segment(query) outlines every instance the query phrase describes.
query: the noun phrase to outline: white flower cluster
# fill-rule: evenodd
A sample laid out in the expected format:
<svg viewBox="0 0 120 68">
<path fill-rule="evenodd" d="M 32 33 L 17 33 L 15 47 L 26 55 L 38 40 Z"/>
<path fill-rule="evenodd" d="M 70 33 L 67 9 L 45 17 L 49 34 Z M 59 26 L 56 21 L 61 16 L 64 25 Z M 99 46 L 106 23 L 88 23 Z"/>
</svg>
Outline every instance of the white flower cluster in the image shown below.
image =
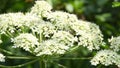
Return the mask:
<svg viewBox="0 0 120 68">
<path fill-rule="evenodd" d="M 92 63 L 90 64 L 97 66 L 95 65 L 102 64 L 106 66 L 114 64 L 118 66 L 119 68 L 120 66 L 120 55 L 119 55 L 115 52 L 111 50 L 102 50 L 98 52 L 93 58 L 90 62 Z"/>
<path fill-rule="evenodd" d="M 101 45 L 104 45 L 103 40 L 103 36 L 99 28 L 96 24 L 84 21 L 78 20 L 76 16 L 72 14 L 69 14 L 64 12 L 56 11 L 58 12 L 53 12 L 51 16 L 49 15 L 48 14 L 48 19 L 49 17 L 52 22 L 53 20 L 53 25 L 54 23 L 56 27 L 57 25 L 57 29 L 66 30 L 70 32 L 74 32 L 75 30 L 75 33 L 74 34 L 80 37 L 77 38 L 79 39 L 78 43 L 79 41 L 79 45 L 81 45 L 86 46 L 89 50 L 98 49 L 99 49 L 100 44 Z"/>
<path fill-rule="evenodd" d="M 59 31 L 57 32 L 53 35 L 51 40 L 46 40 L 41 43 L 40 42 L 40 46 L 37 46 L 39 47 L 35 49 L 35 53 L 39 53 L 36 55 L 38 56 L 45 54 L 47 55 L 58 54 L 63 54 L 70 49 L 71 46 L 72 48 L 74 41 L 75 43 L 75 38 L 73 37 L 74 36 L 69 33 L 70 32 L 63 31 Z"/>
<path fill-rule="evenodd" d="M 5 57 L 1 52 L 0 55 L 0 62 L 5 62 Z"/>
<path fill-rule="evenodd" d="M 78 20 L 77 16 L 73 14 L 70 14 L 66 12 L 58 11 L 51 11 L 52 8 L 51 5 L 44 1 L 36 1 L 35 5 L 31 8 L 31 11 L 24 14 L 19 12 L 20 13 L 15 13 L 1 14 L 0 17 L 0 33 L 4 34 L 8 32 L 10 32 L 12 36 L 12 42 L 14 43 L 14 47 L 17 48 L 23 48 L 23 49 L 32 53 L 36 54 L 36 56 L 47 55 L 59 54 L 63 54 L 71 48 L 78 45 L 78 46 L 82 46 L 86 47 L 90 50 L 92 51 L 94 49 L 98 49 L 101 47 L 99 46 L 103 44 L 103 36 L 97 25 L 89 22 Z M 27 29 L 29 30 L 24 30 Z"/>
<path fill-rule="evenodd" d="M 52 39 L 56 40 L 60 43 L 62 43 L 67 46 L 73 46 L 74 42 L 77 41 L 77 38 L 73 36 L 73 35 L 66 31 L 59 31 L 55 33 L 52 37 Z"/>
<path fill-rule="evenodd" d="M 77 15 L 67 13 L 65 12 L 60 11 L 56 11 L 54 12 L 53 12 L 47 15 L 47 19 L 51 19 L 50 20 L 57 28 L 57 29 L 70 30 L 71 24 L 76 24 L 74 23 L 79 21 L 78 20 L 76 16 Z"/>
<path fill-rule="evenodd" d="M 33 52 L 34 49 L 39 45 L 38 40 L 36 37 L 31 34 L 25 33 L 23 34 L 21 34 L 13 39 L 11 39 L 14 44 L 14 48 L 18 48 L 17 47 L 25 49 L 26 51 Z"/>
<path fill-rule="evenodd" d="M 51 12 L 52 6 L 50 4 L 44 1 L 36 1 L 35 4 L 31 9 L 30 13 L 35 14 L 37 14 L 39 17 L 46 16 L 46 14 L 49 14 L 50 10 Z"/>
<path fill-rule="evenodd" d="M 33 33 L 42 34 L 46 37 L 50 37 L 50 35 L 54 33 L 55 29 L 55 28 L 50 22 L 40 21 L 42 22 L 38 23 L 32 27 L 31 28 Z"/>
<path fill-rule="evenodd" d="M 115 51 L 119 51 L 120 49 L 120 36 L 116 37 L 112 37 L 112 38 L 107 41 L 109 41 L 111 46 L 109 47 Z"/>
<path fill-rule="evenodd" d="M 103 38 L 103 36 L 99 28 L 96 24 L 84 21 L 78 20 L 80 21 L 76 24 L 74 24 L 73 23 L 72 28 L 76 33 L 76 34 L 78 37 L 78 45 L 81 45 L 86 47 L 90 50 L 96 49 L 100 49 L 100 46 L 103 45 L 104 45 Z"/>
<path fill-rule="evenodd" d="M 104 45 L 103 40 L 103 36 L 98 26 L 95 24 L 89 22 L 83 21 L 77 19 L 76 15 L 67 13 L 65 12 L 58 11 L 52 12 L 51 9 L 52 9 L 50 5 L 47 4 L 49 3 L 45 4 L 47 3 L 41 4 L 45 1 L 36 1 L 36 3 L 32 8 L 31 12 L 32 12 L 35 10 L 34 14 L 35 13 L 37 13 L 38 17 L 40 13 L 41 15 L 41 10 L 47 12 L 45 11 L 50 11 L 47 13 L 42 13 L 43 16 L 41 17 L 43 17 L 47 20 L 44 20 L 48 22 L 47 23 L 51 23 L 49 24 L 44 23 L 46 24 L 44 25 L 43 23 L 41 24 L 40 22 L 40 27 L 38 24 L 37 26 L 39 27 L 32 28 L 34 32 L 35 30 L 38 33 L 43 31 L 43 25 L 45 28 L 45 26 L 46 25 L 46 26 L 48 28 L 46 28 L 47 32 L 44 29 L 44 34 L 46 34 L 46 36 L 51 35 L 49 34 L 54 34 L 56 32 L 60 30 L 68 32 L 73 35 L 73 37 L 79 38 L 78 39 L 78 45 L 81 45 L 87 47 L 89 50 L 98 49 L 100 48 L 100 45 Z M 45 7 L 45 8 L 42 8 L 38 9 L 38 5 L 40 8 L 43 4 Z M 46 8 L 47 6 L 49 8 Z M 34 7 L 34 10 L 33 9 Z"/>
<path fill-rule="evenodd" d="M 45 40 L 47 41 L 42 41 L 44 42 L 40 43 L 40 46 L 35 49 L 36 56 L 47 55 L 53 55 L 56 54 L 54 55 L 59 54 L 57 55 L 61 54 L 64 54 L 70 47 L 69 46 L 65 46 L 64 44 L 59 42 L 55 40 Z"/>
<path fill-rule="evenodd" d="M 23 13 L 19 12 L 18 13 L 14 13 L 2 14 L 0 16 L 0 33 L 3 34 L 5 34 L 8 30 L 10 33 L 14 33 L 16 31 L 21 31 L 21 28 L 24 26 L 28 26 L 28 27 L 32 26 L 36 21 L 37 23 L 39 19 L 33 15 L 28 13 L 24 15 Z"/>
<path fill-rule="evenodd" d="M 76 35 L 78 38 L 78 45 L 81 45 L 88 48 L 88 49 L 92 51 L 94 49 L 100 49 L 100 46 L 103 45 L 104 45 L 103 38 L 103 36 L 99 28 L 100 27 L 96 25 L 96 24 L 84 21 L 80 20 L 79 21 L 71 24 L 72 31 L 73 30 L 74 30 L 76 34 Z"/>
</svg>

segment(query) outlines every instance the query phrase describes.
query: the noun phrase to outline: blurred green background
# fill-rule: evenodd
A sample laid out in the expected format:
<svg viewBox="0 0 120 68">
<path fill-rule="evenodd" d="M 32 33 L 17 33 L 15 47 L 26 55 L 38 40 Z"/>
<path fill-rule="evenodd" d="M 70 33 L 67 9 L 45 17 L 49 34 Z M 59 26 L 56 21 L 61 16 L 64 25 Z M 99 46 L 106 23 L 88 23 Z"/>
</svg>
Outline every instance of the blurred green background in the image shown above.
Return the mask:
<svg viewBox="0 0 120 68">
<path fill-rule="evenodd" d="M 100 28 L 104 36 L 105 40 L 105 41 L 112 36 L 119 36 L 120 34 L 120 7 L 112 7 L 112 2 L 115 0 L 45 0 L 48 1 L 53 7 L 53 11 L 56 10 L 64 11 L 67 12 L 72 13 L 77 15 L 79 19 L 85 20 L 88 21 L 95 23 L 100 26 Z M 1 14 L 11 12 L 26 12 L 30 10 L 31 6 L 33 6 L 35 1 L 36 0 L 0 0 L 0 12 Z M 48 63 L 48 68 L 118 68 L 115 66 L 109 66 L 107 67 L 100 65 L 96 67 L 92 66 L 91 65 L 89 61 L 90 60 L 56 60 L 51 63 Z M 62 56 L 65 57 L 85 57 L 92 56 L 95 54 L 93 53 L 91 54 L 87 49 L 80 47 L 74 52 L 68 55 L 69 54 Z M 6 60 L 6 63 L 0 63 L 1 64 L 10 65 L 14 65 L 26 62 L 29 60 L 8 60 L 8 63 Z M 36 63 L 29 65 L 28 65 L 22 68 L 39 68 L 39 65 L 37 61 Z"/>
</svg>

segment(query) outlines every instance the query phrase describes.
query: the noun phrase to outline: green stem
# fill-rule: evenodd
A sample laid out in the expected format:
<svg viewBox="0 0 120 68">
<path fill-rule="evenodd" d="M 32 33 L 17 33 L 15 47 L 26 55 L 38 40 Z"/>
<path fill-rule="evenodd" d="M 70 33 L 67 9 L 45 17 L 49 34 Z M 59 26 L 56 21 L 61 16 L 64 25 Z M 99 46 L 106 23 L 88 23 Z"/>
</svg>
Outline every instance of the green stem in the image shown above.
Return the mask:
<svg viewBox="0 0 120 68">
<path fill-rule="evenodd" d="M 67 68 L 67 67 L 63 65 L 56 62 L 51 62 L 51 63 L 60 67 L 61 68 Z M 58 68 L 58 67 L 57 66 L 57 68 Z"/>
<path fill-rule="evenodd" d="M 20 56 L 22 57 L 18 56 L 6 56 L 6 58 L 11 59 L 34 59 L 39 57 L 26 56 Z"/>
<path fill-rule="evenodd" d="M 42 65 L 42 61 L 39 61 L 40 68 L 44 67 Z"/>
<path fill-rule="evenodd" d="M 80 46 L 78 45 L 76 46 L 69 50 L 71 51 L 68 52 L 71 52 L 78 48 Z"/>
<path fill-rule="evenodd" d="M 45 66 L 45 68 L 47 68 L 47 61 L 44 60 Z"/>
<path fill-rule="evenodd" d="M 12 52 L 5 50 L 1 48 L 0 47 L 0 51 L 6 53 L 10 55 L 14 55 Z"/>
<path fill-rule="evenodd" d="M 13 38 L 14 36 L 8 31 L 5 32 L 9 35 L 9 36 Z"/>
<path fill-rule="evenodd" d="M 64 68 L 68 68 L 67 67 L 58 63 L 57 65 L 60 67 Z"/>
<path fill-rule="evenodd" d="M 42 33 L 40 33 L 40 37 L 39 41 L 42 42 Z"/>
<path fill-rule="evenodd" d="M 14 68 L 26 66 L 26 65 L 31 64 L 39 60 L 39 58 L 34 60 L 33 60 L 29 62 L 23 64 L 12 66 L 10 66 L 0 65 L 0 67 L 7 68 Z"/>
<path fill-rule="evenodd" d="M 40 60 L 39 62 L 40 64 L 40 68 L 47 68 L 47 65 L 45 61 L 44 60 Z"/>
<path fill-rule="evenodd" d="M 24 26 L 21 26 L 21 30 L 24 34 L 25 33 L 25 29 Z"/>
<path fill-rule="evenodd" d="M 53 58 L 55 59 L 59 59 L 70 60 L 88 60 L 93 58 L 91 57 L 87 57 L 89 58 Z"/>
</svg>

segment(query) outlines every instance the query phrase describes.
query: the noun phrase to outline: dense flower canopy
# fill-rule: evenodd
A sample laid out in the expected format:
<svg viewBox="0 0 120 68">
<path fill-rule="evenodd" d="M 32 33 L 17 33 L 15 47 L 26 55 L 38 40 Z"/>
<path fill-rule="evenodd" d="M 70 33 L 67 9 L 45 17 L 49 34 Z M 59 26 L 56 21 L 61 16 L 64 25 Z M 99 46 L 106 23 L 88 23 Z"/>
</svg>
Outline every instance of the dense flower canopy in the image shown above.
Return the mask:
<svg viewBox="0 0 120 68">
<path fill-rule="evenodd" d="M 0 33 L 1 35 L 4 34 L 7 36 L 9 36 L 14 48 L 20 48 L 31 53 L 32 54 L 36 56 L 49 55 L 57 55 L 64 54 L 68 51 L 75 47 L 82 46 L 88 48 L 88 50 L 96 50 L 100 49 L 100 46 L 105 44 L 104 43 L 103 40 L 103 36 L 99 28 L 96 24 L 78 19 L 76 15 L 61 11 L 52 11 L 52 6 L 48 3 L 44 1 L 36 1 L 34 6 L 33 6 L 29 12 L 24 13 L 20 12 L 16 13 L 11 13 L 1 14 L 0 17 Z M 2 40 L 0 40 L 0 43 L 2 43 Z"/>
<path fill-rule="evenodd" d="M 32 55 L 39 56 L 54 56 L 64 54 L 69 51 L 74 50 L 74 48 L 82 46 L 85 47 L 92 52 L 92 51 L 96 50 L 100 50 L 96 54 L 92 59 L 91 61 L 90 61 L 92 65 L 95 65 L 102 64 L 106 66 L 114 64 L 120 67 L 120 56 L 118 52 L 120 51 L 120 44 L 119 39 L 120 41 L 120 36 L 116 37 L 112 37 L 112 38 L 108 40 L 110 44 L 110 48 L 109 49 L 101 50 L 100 49 L 101 46 L 106 44 L 103 41 L 103 36 L 99 28 L 99 26 L 93 23 L 85 21 L 78 19 L 76 15 L 61 11 L 52 11 L 52 6 L 48 3 L 45 1 L 36 1 L 34 6 L 33 6 L 29 12 L 23 13 L 22 12 L 12 13 L 0 14 L 0 44 L 4 43 L 4 40 L 1 38 L 3 34 L 4 35 L 9 38 L 10 42 L 13 46 L 11 47 L 16 48 L 20 48 L 26 51 L 31 53 Z M 0 53 L 0 62 L 4 62 L 5 61 L 5 57 L 7 57 Z"/>
<path fill-rule="evenodd" d="M 55 12 L 51 11 L 52 7 L 50 4 L 44 1 L 36 1 L 34 6 L 30 9 L 32 10 L 24 14 L 20 12 L 16 13 L 12 13 L 2 14 L 0 16 L 0 24 L 1 22 L 0 29 L 0 33 L 3 34 L 10 35 L 12 39 L 11 40 L 14 44 L 13 48 L 14 47 L 17 48 L 21 48 L 31 53 L 33 53 L 37 55 L 35 56 L 48 55 L 59 54 L 63 54 L 71 48 L 77 46 L 82 46 L 86 47 L 90 50 L 92 51 L 94 49 L 100 49 L 100 45 L 104 44 L 103 43 L 103 36 L 97 25 L 92 23 L 80 20 L 75 16 L 77 15 L 66 13 L 68 12 L 56 11 Z M 73 45 L 76 43 L 78 45 Z"/>
</svg>

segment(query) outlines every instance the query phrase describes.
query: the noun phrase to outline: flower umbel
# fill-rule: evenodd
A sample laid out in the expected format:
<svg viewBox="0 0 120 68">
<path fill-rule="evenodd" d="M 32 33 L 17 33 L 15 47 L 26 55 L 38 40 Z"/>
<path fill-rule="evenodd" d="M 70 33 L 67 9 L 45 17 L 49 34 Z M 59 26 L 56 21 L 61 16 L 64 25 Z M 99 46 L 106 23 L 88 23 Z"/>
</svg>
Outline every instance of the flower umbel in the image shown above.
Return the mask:
<svg viewBox="0 0 120 68">
<path fill-rule="evenodd" d="M 81 45 L 88 48 L 88 49 L 92 51 L 92 50 L 97 49 L 97 50 L 100 49 L 101 44 L 102 45 L 104 45 L 103 38 L 103 36 L 99 28 L 96 24 L 85 21 L 80 20 L 77 22 L 72 24 L 71 28 L 76 32 L 76 36 L 78 37 L 78 45 Z"/>
<path fill-rule="evenodd" d="M 0 34 L 10 35 L 9 39 L 10 38 L 13 38 L 11 39 L 15 48 L 21 48 L 31 53 L 35 53 L 33 54 L 37 56 L 46 55 L 57 55 L 64 54 L 72 48 L 76 47 L 77 46 L 83 46 L 88 48 L 89 50 L 100 49 L 100 47 L 103 43 L 103 36 L 98 26 L 97 25 L 90 22 L 79 20 L 76 15 L 61 11 L 52 11 L 52 6 L 48 3 L 45 1 L 36 1 L 34 6 L 31 8 L 30 12 L 25 13 L 25 14 L 20 12 L 16 13 L 12 13 L 2 14 L 0 16 L 0 24 L 1 22 L 0 29 Z M 11 36 L 12 34 L 12 37 Z"/>
<path fill-rule="evenodd" d="M 110 39 L 107 40 L 109 41 L 111 46 L 109 47 L 115 51 L 119 51 L 120 49 L 120 36 L 116 37 L 113 37 Z"/>
<path fill-rule="evenodd" d="M 39 44 L 41 45 L 37 47 L 34 52 L 36 53 L 36 56 L 47 55 L 57 55 L 64 54 L 69 48 L 69 46 L 64 45 L 64 44 L 59 42 L 55 40 L 45 40 L 47 41 L 43 41 L 43 42 Z"/>
<path fill-rule="evenodd" d="M 38 15 L 40 17 L 44 16 L 50 12 L 52 8 L 52 6 L 48 3 L 44 1 L 36 1 L 35 4 L 31 9 L 30 13 Z"/>
<path fill-rule="evenodd" d="M 119 67 L 120 67 L 120 55 L 119 55 L 115 52 L 111 50 L 102 50 L 98 52 L 93 58 L 90 62 L 92 63 L 90 64 L 97 66 L 95 65 L 102 64 L 106 66 L 115 64 L 116 65 Z"/>
<path fill-rule="evenodd" d="M 39 45 L 38 40 L 36 37 L 31 34 L 27 33 L 23 34 L 21 34 L 18 36 L 12 39 L 13 44 L 14 42 L 14 47 L 17 48 L 22 48 L 27 51 L 32 52 L 33 52 L 33 51 L 36 47 L 37 46 Z"/>
<path fill-rule="evenodd" d="M 37 17 L 32 14 L 26 13 L 28 14 L 24 14 L 20 12 L 16 13 L 12 13 L 2 14 L 0 16 L 0 33 L 2 34 L 6 34 L 7 32 L 14 33 L 16 31 L 22 31 L 22 27 L 30 27 L 34 24 L 38 22 L 39 18 L 38 20 L 38 17 Z"/>
</svg>

